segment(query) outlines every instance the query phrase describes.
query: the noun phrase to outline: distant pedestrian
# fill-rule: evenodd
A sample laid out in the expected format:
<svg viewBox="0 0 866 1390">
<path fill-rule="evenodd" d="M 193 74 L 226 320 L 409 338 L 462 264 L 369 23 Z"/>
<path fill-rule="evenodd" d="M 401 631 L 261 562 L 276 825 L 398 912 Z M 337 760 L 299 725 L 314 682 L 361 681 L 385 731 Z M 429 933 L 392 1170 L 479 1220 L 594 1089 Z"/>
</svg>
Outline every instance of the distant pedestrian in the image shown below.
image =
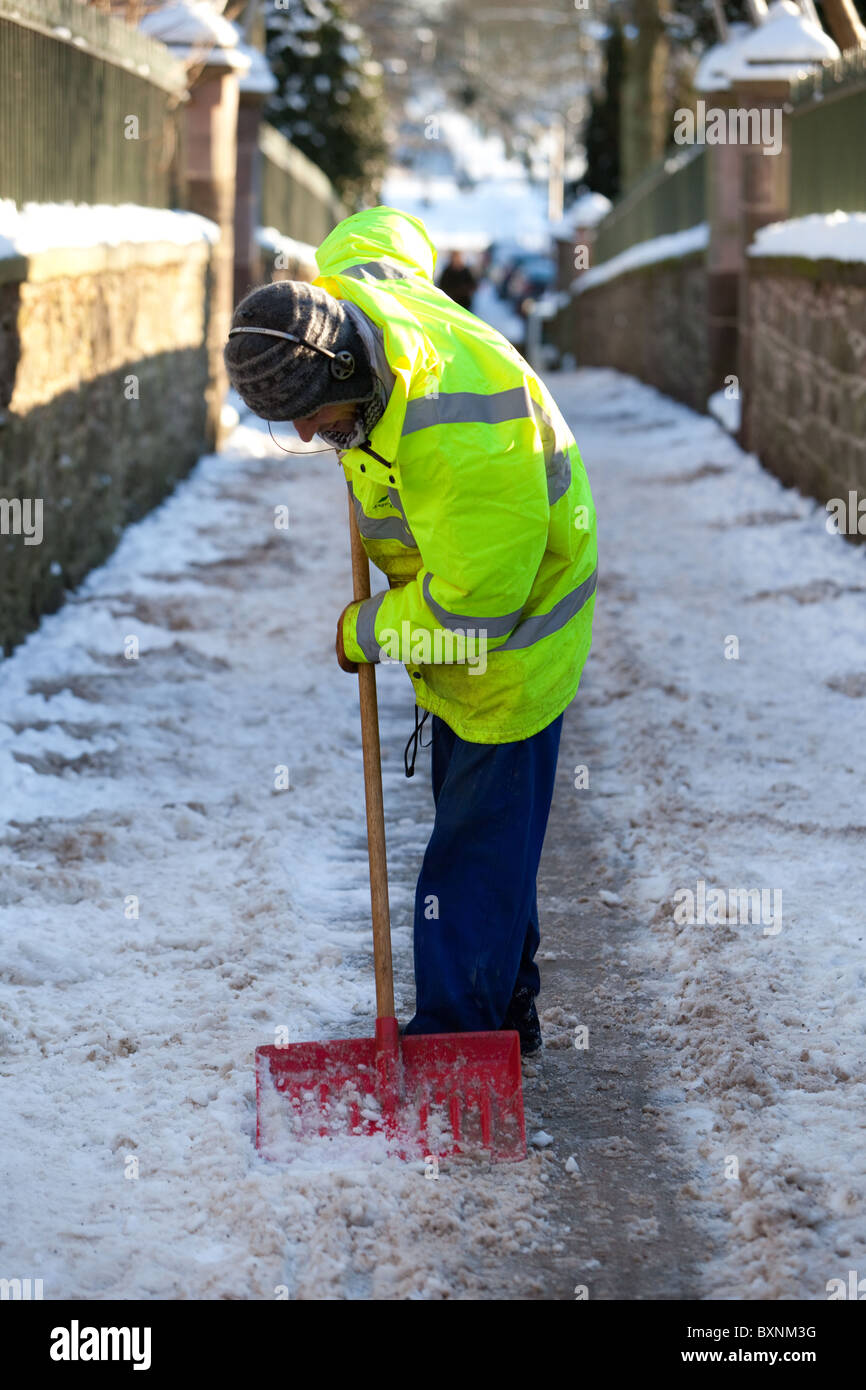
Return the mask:
<svg viewBox="0 0 866 1390">
<path fill-rule="evenodd" d="M 442 273 L 438 286 L 461 307 L 471 310 L 474 295 L 477 288 L 477 279 L 473 272 L 465 263 L 462 252 L 455 250 L 452 254 Z"/>
</svg>

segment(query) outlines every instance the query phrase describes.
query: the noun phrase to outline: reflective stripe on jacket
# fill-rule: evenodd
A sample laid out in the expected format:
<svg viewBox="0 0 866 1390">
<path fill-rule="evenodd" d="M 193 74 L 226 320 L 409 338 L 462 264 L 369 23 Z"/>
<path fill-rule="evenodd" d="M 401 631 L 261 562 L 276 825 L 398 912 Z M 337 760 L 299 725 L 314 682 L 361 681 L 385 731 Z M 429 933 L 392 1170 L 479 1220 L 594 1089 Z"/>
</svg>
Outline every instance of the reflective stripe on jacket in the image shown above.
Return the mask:
<svg viewBox="0 0 866 1390">
<path fill-rule="evenodd" d="M 450 299 L 432 281 L 436 252 L 421 221 L 392 208 L 378 207 L 345 219 L 317 250 L 318 286 L 358 305 L 383 332 L 386 356 L 396 379 L 385 411 L 367 445 L 341 455 L 365 548 L 394 586 L 349 610 L 343 630 L 346 655 L 358 661 L 402 660 L 410 673 L 418 704 L 441 716 L 460 737 L 469 741 L 498 743 L 529 737 L 557 717 L 575 694 L 590 645 L 597 574 L 596 525 L 590 486 L 574 439 L 545 385 L 501 334 Z"/>
</svg>

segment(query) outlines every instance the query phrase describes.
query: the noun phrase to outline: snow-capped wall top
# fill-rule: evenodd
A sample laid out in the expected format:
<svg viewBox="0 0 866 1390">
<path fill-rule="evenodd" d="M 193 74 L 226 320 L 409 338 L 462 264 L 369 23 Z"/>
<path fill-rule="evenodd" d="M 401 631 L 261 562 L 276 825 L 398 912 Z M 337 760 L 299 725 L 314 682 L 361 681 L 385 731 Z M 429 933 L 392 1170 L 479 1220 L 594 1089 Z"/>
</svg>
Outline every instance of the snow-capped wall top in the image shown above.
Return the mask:
<svg viewBox="0 0 866 1390">
<path fill-rule="evenodd" d="M 565 211 L 561 219 L 550 227 L 551 234 L 560 239 L 568 239 L 578 227 L 593 227 L 605 217 L 612 207 L 612 203 L 605 195 L 594 192 L 588 192 L 579 196 Z"/>
<path fill-rule="evenodd" d="M 818 61 L 839 56 L 839 50 L 831 37 L 817 24 L 803 13 L 793 0 L 773 0 L 764 23 L 754 31 L 743 48 L 743 56 L 749 62 L 806 61 Z"/>
<path fill-rule="evenodd" d="M 138 26 L 143 32 L 165 44 L 176 56 L 185 60 L 201 61 L 205 59 L 212 64 L 229 66 L 245 72 L 250 66 L 250 58 L 238 49 L 239 29 L 218 12 L 222 7 L 218 0 L 213 5 L 206 0 L 178 0 L 145 16 Z"/>
<path fill-rule="evenodd" d="M 316 261 L 316 247 L 311 244 L 298 241 L 282 234 L 274 227 L 258 227 L 255 234 L 257 245 L 274 254 L 281 253 L 286 257 L 308 265 L 314 274 L 318 273 Z"/>
<path fill-rule="evenodd" d="M 278 84 L 270 68 L 264 55 L 258 50 L 240 41 L 237 47 L 237 53 L 249 58 L 250 64 L 248 71 L 240 75 L 239 85 L 241 92 L 256 93 L 268 95 L 277 90 Z"/>
<path fill-rule="evenodd" d="M 712 47 L 701 58 L 696 71 L 694 83 L 695 89 L 698 93 L 727 90 L 730 86 L 728 69 L 735 59 L 745 40 L 754 32 L 751 25 L 741 22 L 732 22 L 729 26 L 729 36 L 727 40 Z"/>
<path fill-rule="evenodd" d="M 127 243 L 164 242 L 180 245 L 188 245 L 205 240 L 215 244 L 219 239 L 219 226 L 194 212 L 153 208 L 130 204 L 113 206 L 64 203 L 58 204 L 27 202 L 20 210 L 12 200 L 0 200 L 0 257 L 30 255 L 49 250 L 66 250 L 79 247 L 116 246 Z"/>
<path fill-rule="evenodd" d="M 731 23 L 729 40 L 712 48 L 702 58 L 696 73 L 695 88 L 699 93 L 728 90 L 733 82 L 758 78 L 791 79 L 821 62 L 839 57 L 839 48 L 819 25 L 800 10 L 794 0 L 773 0 L 762 23 L 756 28 L 744 23 Z"/>
<path fill-rule="evenodd" d="M 848 213 L 838 210 L 831 214 L 811 214 L 798 218 L 767 225 L 758 230 L 748 252 L 751 257 L 786 256 L 866 263 L 866 213 Z"/>
<path fill-rule="evenodd" d="M 737 80 L 759 77 L 792 78 L 803 69 L 840 56 L 839 48 L 820 26 L 804 14 L 792 0 L 775 0 L 769 7 L 765 22 L 745 39 L 727 66 L 727 77 Z"/>
<path fill-rule="evenodd" d="M 706 222 L 672 234 L 662 235 L 633 245 L 621 253 L 587 270 L 573 281 L 571 287 L 573 292 L 582 293 L 591 288 L 615 278 L 619 275 L 658 262 L 680 258 L 706 249 L 709 243 L 709 227 Z"/>
</svg>

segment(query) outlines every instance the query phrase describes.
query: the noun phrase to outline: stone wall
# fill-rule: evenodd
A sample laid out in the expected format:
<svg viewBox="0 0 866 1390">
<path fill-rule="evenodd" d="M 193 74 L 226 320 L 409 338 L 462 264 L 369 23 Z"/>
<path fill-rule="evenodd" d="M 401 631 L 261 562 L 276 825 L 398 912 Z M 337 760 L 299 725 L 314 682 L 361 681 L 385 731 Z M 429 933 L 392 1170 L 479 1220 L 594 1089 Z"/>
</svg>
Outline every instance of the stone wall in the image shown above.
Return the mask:
<svg viewBox="0 0 866 1390">
<path fill-rule="evenodd" d="M 866 493 L 866 264 L 773 257 L 749 257 L 747 293 L 747 335 L 742 385 L 744 410 L 742 440 L 783 481 L 824 502 L 833 497 L 847 498 L 849 490 Z"/>
<path fill-rule="evenodd" d="M 123 529 L 160 501 L 205 452 L 208 363 L 206 341 L 212 278 L 210 245 L 205 241 L 183 246 L 160 243 L 42 252 L 28 257 L 0 257 L 0 650 L 7 654 L 87 573 L 113 550 Z M 42 503 L 42 541 L 30 544 L 16 528 L 19 503 Z"/>
<path fill-rule="evenodd" d="M 559 348 L 572 354 L 578 366 L 610 366 L 636 377 L 698 410 L 705 410 L 710 391 L 707 322 L 707 280 L 703 252 L 672 260 L 662 261 L 625 272 L 574 295 L 571 304 L 563 311 L 555 334 Z"/>
</svg>

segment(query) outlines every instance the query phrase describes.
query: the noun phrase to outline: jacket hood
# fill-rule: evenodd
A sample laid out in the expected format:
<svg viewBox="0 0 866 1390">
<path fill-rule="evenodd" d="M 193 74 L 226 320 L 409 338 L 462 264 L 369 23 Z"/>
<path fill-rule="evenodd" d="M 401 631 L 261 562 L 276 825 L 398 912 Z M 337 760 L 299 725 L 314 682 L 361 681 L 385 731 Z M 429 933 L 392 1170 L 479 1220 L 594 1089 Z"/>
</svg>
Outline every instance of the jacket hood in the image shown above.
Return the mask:
<svg viewBox="0 0 866 1390">
<path fill-rule="evenodd" d="M 357 213 L 339 223 L 317 249 L 316 258 L 321 277 L 337 275 L 347 267 L 380 260 L 384 257 L 432 280 L 436 259 L 436 251 L 424 225 L 420 220 L 395 208 L 383 205 Z"/>
<path fill-rule="evenodd" d="M 435 347 L 414 310 L 439 293 L 431 282 L 437 252 L 421 220 L 388 206 L 380 206 L 350 216 L 335 227 L 316 252 L 319 274 L 313 282 L 339 299 L 351 300 L 382 330 L 386 357 L 395 380 L 385 412 L 370 438 L 375 449 L 391 460 L 396 456 L 408 399 L 414 383 L 441 375 L 441 365 Z M 386 268 L 389 264 L 397 270 L 396 278 L 378 275 L 371 267 Z"/>
</svg>

